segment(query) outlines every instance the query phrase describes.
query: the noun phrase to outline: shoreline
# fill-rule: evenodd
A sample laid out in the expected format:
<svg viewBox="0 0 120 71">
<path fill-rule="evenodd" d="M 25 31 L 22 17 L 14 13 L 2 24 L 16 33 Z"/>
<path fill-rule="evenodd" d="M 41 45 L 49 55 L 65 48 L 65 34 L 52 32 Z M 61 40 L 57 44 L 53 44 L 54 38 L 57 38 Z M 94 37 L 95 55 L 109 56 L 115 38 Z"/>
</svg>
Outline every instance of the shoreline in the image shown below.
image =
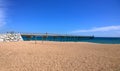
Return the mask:
<svg viewBox="0 0 120 71">
<path fill-rule="evenodd" d="M 9 43 L 12 42 L 40 42 L 38 43 L 42 42 L 40 43 L 44 42 L 42 43 L 46 42 L 57 43 L 82 43 L 86 44 L 84 43 L 89 44 L 95 44 L 108 45 L 120 45 L 120 44 L 114 43 L 110 44 L 112 43 L 101 43 L 89 42 L 78 42 L 70 41 L 71 42 L 66 41 L 68 42 L 64 41 L 65 42 L 59 41 L 37 41 L 31 40 L 33 41 L 9 41 Z M 3 41 L 1 42 L 0 43 L 7 43 Z"/>
</svg>

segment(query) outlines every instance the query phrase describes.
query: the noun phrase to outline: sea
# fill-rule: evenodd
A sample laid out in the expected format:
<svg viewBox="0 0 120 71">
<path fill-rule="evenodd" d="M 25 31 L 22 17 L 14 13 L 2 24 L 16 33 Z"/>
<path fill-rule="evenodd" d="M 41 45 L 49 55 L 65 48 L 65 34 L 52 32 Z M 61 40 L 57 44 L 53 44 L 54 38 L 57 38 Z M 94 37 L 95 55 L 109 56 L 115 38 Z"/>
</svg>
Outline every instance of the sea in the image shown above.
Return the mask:
<svg viewBox="0 0 120 71">
<path fill-rule="evenodd" d="M 94 43 L 107 44 L 120 44 L 120 37 L 100 37 L 88 38 L 84 38 L 74 39 L 62 38 L 62 39 L 58 37 L 58 38 L 49 37 L 49 35 L 47 38 L 43 38 L 40 36 L 29 38 L 27 38 L 23 36 L 22 37 L 24 41 L 28 41 L 33 40 L 34 41 L 35 40 L 40 41 L 44 40 L 42 41 L 52 41 L 65 42 L 89 42 Z"/>
</svg>

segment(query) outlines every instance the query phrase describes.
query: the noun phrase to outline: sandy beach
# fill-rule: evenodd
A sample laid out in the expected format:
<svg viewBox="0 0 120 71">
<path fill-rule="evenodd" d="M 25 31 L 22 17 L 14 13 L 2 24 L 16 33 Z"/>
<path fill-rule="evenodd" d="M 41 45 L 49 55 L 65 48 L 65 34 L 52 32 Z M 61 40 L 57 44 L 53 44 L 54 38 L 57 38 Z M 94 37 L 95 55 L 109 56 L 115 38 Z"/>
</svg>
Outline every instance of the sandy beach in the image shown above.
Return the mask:
<svg viewBox="0 0 120 71">
<path fill-rule="evenodd" d="M 36 45 L 34 41 L 23 41 L 19 42 L 0 42 L 0 71 L 120 71 L 120 44 L 98 44 L 92 43 L 78 42 L 74 43 L 76 42 L 43 42 L 37 41 Z"/>
</svg>

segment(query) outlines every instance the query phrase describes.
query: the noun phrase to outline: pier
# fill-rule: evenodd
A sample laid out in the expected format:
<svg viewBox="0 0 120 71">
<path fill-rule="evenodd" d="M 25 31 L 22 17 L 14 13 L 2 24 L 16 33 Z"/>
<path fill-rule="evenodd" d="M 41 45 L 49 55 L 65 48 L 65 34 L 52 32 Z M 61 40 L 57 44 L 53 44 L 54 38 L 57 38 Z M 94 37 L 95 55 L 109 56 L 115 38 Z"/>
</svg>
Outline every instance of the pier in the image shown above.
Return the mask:
<svg viewBox="0 0 120 71">
<path fill-rule="evenodd" d="M 9 32 L 5 33 L 0 33 L 0 41 L 63 41 L 61 42 L 70 41 L 80 41 L 84 39 L 91 39 L 95 37 L 93 36 L 84 36 L 74 35 L 62 34 L 58 34 L 44 33 L 28 33 L 14 32 Z"/>
<path fill-rule="evenodd" d="M 86 36 L 72 35 L 61 34 L 57 34 L 43 33 L 21 33 L 21 36 L 24 38 L 22 39 L 26 41 L 31 40 L 40 40 L 53 41 L 79 41 L 83 39 L 92 39 L 95 37 L 93 36 Z"/>
</svg>

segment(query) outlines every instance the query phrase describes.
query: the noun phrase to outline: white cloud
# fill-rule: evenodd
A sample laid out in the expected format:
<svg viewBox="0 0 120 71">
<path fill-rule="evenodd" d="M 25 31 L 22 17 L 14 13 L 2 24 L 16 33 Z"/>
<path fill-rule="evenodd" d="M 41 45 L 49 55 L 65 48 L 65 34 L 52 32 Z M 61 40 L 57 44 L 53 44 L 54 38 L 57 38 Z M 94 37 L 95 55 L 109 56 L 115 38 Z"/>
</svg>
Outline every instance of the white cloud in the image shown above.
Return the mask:
<svg viewBox="0 0 120 71">
<path fill-rule="evenodd" d="M 103 32 L 116 31 L 120 31 L 120 25 L 116 25 L 118 26 L 111 26 L 99 27 L 94 28 L 85 30 L 80 30 L 72 31 L 72 33 L 76 33 L 85 32 Z"/>
<path fill-rule="evenodd" d="M 5 14 L 5 5 L 3 1 L 4 0 L 0 0 L 0 29 L 2 27 L 6 24 L 5 19 L 6 15 Z"/>
</svg>

